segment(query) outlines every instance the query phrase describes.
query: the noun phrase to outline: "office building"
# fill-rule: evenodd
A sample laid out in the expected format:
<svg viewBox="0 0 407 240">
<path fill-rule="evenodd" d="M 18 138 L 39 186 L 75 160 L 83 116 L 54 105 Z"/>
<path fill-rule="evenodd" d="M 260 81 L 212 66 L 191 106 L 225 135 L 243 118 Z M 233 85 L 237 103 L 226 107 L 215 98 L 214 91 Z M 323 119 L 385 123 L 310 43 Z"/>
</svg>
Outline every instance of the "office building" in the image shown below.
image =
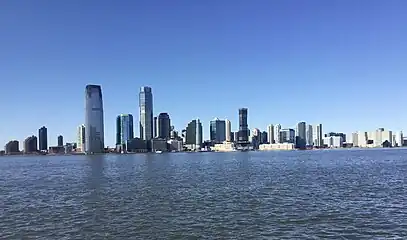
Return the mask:
<svg viewBox="0 0 407 240">
<path fill-rule="evenodd" d="M 171 122 L 168 113 L 160 113 L 157 119 L 157 137 L 163 139 L 170 139 L 171 134 Z"/>
<path fill-rule="evenodd" d="M 282 129 L 279 131 L 280 135 L 279 139 L 280 143 L 291 143 L 295 144 L 295 130 L 293 129 Z"/>
<path fill-rule="evenodd" d="M 47 132 L 47 128 L 44 126 L 39 129 L 38 137 L 39 135 L 39 150 L 42 151 L 47 151 L 48 149 Z"/>
<path fill-rule="evenodd" d="M 104 153 L 104 119 L 103 100 L 101 86 L 99 85 L 87 85 L 85 89 L 85 97 L 86 101 L 85 114 L 85 151 L 87 154 L 98 153 Z"/>
<path fill-rule="evenodd" d="M 226 139 L 226 123 L 224 120 L 220 120 L 217 118 L 213 119 L 215 120 L 210 121 L 210 140 L 214 143 L 221 143 L 225 141 Z"/>
<path fill-rule="evenodd" d="M 10 141 L 6 144 L 4 148 L 5 150 L 5 154 L 7 155 L 16 154 L 20 153 L 19 146 L 19 142 L 17 140 L 14 140 Z"/>
<path fill-rule="evenodd" d="M 83 124 L 79 126 L 78 125 L 77 134 L 77 151 L 80 152 L 84 152 L 85 150 L 85 140 L 86 136 L 85 125 Z"/>
<path fill-rule="evenodd" d="M 268 132 L 264 131 L 262 132 L 261 133 L 260 144 L 267 144 L 268 142 Z"/>
<path fill-rule="evenodd" d="M 127 151 L 127 145 L 129 140 L 134 138 L 134 125 L 133 118 L 132 114 L 121 114 L 117 116 L 116 121 L 116 147 L 117 147 L 121 148 L 117 150 L 121 151 Z"/>
<path fill-rule="evenodd" d="M 185 145 L 189 145 L 189 148 L 193 150 L 200 150 L 201 147 L 203 142 L 203 136 L 202 125 L 199 119 L 194 119 L 196 120 L 193 120 L 189 123 L 188 124 L 186 128 L 186 134 Z"/>
<path fill-rule="evenodd" d="M 305 148 L 306 144 L 306 132 L 307 128 L 306 127 L 306 123 L 304 122 L 300 122 L 297 124 L 296 133 L 296 147 L 299 148 Z"/>
<path fill-rule="evenodd" d="M 404 138 L 403 133 L 404 132 L 400 131 L 396 134 L 395 141 L 395 143 L 397 147 L 402 147 L 404 143 Z"/>
<path fill-rule="evenodd" d="M 313 129 L 312 125 L 307 125 L 306 138 L 306 145 L 309 146 L 313 146 L 313 139 L 314 141 L 313 134 Z"/>
<path fill-rule="evenodd" d="M 226 119 L 225 122 L 225 137 L 227 142 L 232 142 L 233 140 L 231 128 L 231 121 Z"/>
<path fill-rule="evenodd" d="M 57 137 L 57 142 L 59 147 L 60 145 L 60 147 L 64 145 L 63 137 L 64 136 L 60 135 Z"/>
<path fill-rule="evenodd" d="M 267 142 L 270 144 L 274 144 L 275 142 L 274 126 L 271 123 L 267 128 L 267 132 L 268 138 Z"/>
<path fill-rule="evenodd" d="M 369 138 L 369 134 L 366 132 L 359 132 L 357 133 L 358 137 L 358 147 L 367 147 Z"/>
<path fill-rule="evenodd" d="M 140 138 L 144 140 L 149 141 L 153 138 L 153 100 L 152 89 L 149 87 L 141 87 L 139 95 L 140 120 Z"/>
<path fill-rule="evenodd" d="M 158 117 L 154 117 L 153 120 L 153 138 L 159 137 L 158 136 L 158 128 L 157 130 L 158 126 Z"/>
<path fill-rule="evenodd" d="M 248 143 L 249 139 L 248 119 L 248 109 L 246 108 L 240 108 L 239 111 L 239 127 L 238 142 L 241 143 Z"/>
<path fill-rule="evenodd" d="M 326 135 L 323 139 L 324 146 L 330 148 L 340 148 L 343 146 L 344 140 L 343 142 L 343 137 L 339 135 L 331 135 L 333 136 Z"/>
<path fill-rule="evenodd" d="M 37 137 L 35 136 L 29 136 L 31 137 L 27 137 L 24 141 L 24 153 L 28 154 L 30 153 L 34 153 L 38 151 L 37 144 Z"/>
<path fill-rule="evenodd" d="M 359 141 L 358 143 L 359 137 L 357 132 L 353 132 L 355 133 L 352 133 L 352 143 L 353 147 L 359 147 Z"/>
<path fill-rule="evenodd" d="M 274 132 L 274 137 L 275 135 L 274 139 L 275 143 L 282 143 L 282 141 L 280 139 L 280 132 L 282 128 L 280 124 L 276 124 L 278 125 L 275 125 Z"/>
<path fill-rule="evenodd" d="M 319 148 L 323 147 L 323 135 L 322 124 L 318 124 L 313 127 L 314 134 L 313 132 L 314 143 L 313 141 L 313 143 L 314 147 Z"/>
</svg>

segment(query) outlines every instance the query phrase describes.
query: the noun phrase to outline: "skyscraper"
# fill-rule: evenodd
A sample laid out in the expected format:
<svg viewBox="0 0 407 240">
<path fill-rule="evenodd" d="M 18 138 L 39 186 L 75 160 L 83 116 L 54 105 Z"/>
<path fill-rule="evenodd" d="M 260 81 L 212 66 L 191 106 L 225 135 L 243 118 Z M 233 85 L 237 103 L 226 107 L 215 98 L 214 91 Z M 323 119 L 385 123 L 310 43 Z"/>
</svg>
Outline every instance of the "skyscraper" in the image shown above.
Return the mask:
<svg viewBox="0 0 407 240">
<path fill-rule="evenodd" d="M 274 138 L 275 143 L 282 143 L 281 139 L 280 138 L 281 125 L 280 124 L 276 124 L 278 125 L 275 125 L 274 132 L 275 140 Z"/>
<path fill-rule="evenodd" d="M 125 146 L 127 145 L 127 141 L 133 139 L 134 137 L 133 116 L 130 114 L 121 114 L 117 116 L 116 121 L 116 146 Z M 127 148 L 123 149 L 126 150 L 126 149 Z"/>
<path fill-rule="evenodd" d="M 87 85 L 85 89 L 85 151 L 87 154 L 96 153 L 104 153 L 104 122 L 103 103 L 101 85 Z"/>
<path fill-rule="evenodd" d="M 37 152 L 37 137 L 35 136 L 31 136 L 27 138 L 26 138 L 24 142 L 24 153 L 32 153 Z"/>
<path fill-rule="evenodd" d="M 308 146 L 312 146 L 313 144 L 313 129 L 312 125 L 307 125 L 306 138 L 306 145 Z"/>
<path fill-rule="evenodd" d="M 197 120 L 193 120 L 187 125 L 185 133 L 185 144 L 192 145 L 196 145 L 196 148 L 200 148 L 202 144 L 203 137 L 202 132 L 202 125 L 199 119 L 195 119 Z"/>
<path fill-rule="evenodd" d="M 273 144 L 275 142 L 274 127 L 271 123 L 267 128 L 268 138 L 268 142 L 269 144 Z"/>
<path fill-rule="evenodd" d="M 160 113 L 157 119 L 158 126 L 157 129 L 158 132 L 157 137 L 160 138 L 164 139 L 168 139 L 170 138 L 171 126 L 170 118 L 168 114 L 169 113 Z"/>
<path fill-rule="evenodd" d="M 233 141 L 232 136 L 231 128 L 231 124 L 230 120 L 227 120 L 226 118 L 225 123 L 225 134 L 226 140 L 227 142 L 231 142 Z"/>
<path fill-rule="evenodd" d="M 215 143 L 221 143 L 225 141 L 226 139 L 226 124 L 224 120 L 220 120 L 217 118 L 213 119 L 215 120 L 210 121 L 210 140 Z"/>
<path fill-rule="evenodd" d="M 47 128 L 44 126 L 39 129 L 39 135 L 38 133 L 39 139 L 39 150 L 42 151 L 47 151 L 48 149 L 47 132 Z"/>
<path fill-rule="evenodd" d="M 239 131 L 238 142 L 243 143 L 247 143 L 249 139 L 248 138 L 249 133 L 248 124 L 248 120 L 247 122 L 248 116 L 248 109 L 246 108 L 240 108 L 239 111 Z"/>
<path fill-rule="evenodd" d="M 144 140 L 151 140 L 153 137 L 153 102 L 152 89 L 149 87 L 144 86 L 146 87 L 141 87 L 139 95 L 140 120 L 140 138 Z"/>
<path fill-rule="evenodd" d="M 79 126 L 78 125 L 77 134 L 77 151 L 84 152 L 85 150 L 85 135 L 86 137 L 85 125 L 83 124 Z"/>
<path fill-rule="evenodd" d="M 153 120 L 153 138 L 159 137 L 158 136 L 158 117 L 154 117 Z"/>
<path fill-rule="evenodd" d="M 64 145 L 63 142 L 63 136 L 61 135 L 60 134 L 57 138 L 57 142 L 59 147 L 62 147 Z"/>
<path fill-rule="evenodd" d="M 323 137 L 322 124 L 318 124 L 313 127 L 314 135 L 313 133 L 314 143 L 314 147 L 323 147 L 324 143 L 323 142 Z"/>
<path fill-rule="evenodd" d="M 300 122 L 297 124 L 296 133 L 296 147 L 299 148 L 305 148 L 306 144 L 306 123 L 304 122 Z"/>
<path fill-rule="evenodd" d="M 280 143 L 295 143 L 295 130 L 293 129 L 282 129 L 279 131 L 280 135 Z"/>
</svg>

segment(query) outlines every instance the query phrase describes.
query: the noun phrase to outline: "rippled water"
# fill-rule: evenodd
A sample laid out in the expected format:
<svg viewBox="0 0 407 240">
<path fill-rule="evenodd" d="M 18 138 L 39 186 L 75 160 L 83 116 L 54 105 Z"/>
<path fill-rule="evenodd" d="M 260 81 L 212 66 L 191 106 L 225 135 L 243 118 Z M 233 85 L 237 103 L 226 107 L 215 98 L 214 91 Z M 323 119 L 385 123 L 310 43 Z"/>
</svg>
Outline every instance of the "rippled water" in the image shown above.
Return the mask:
<svg viewBox="0 0 407 240">
<path fill-rule="evenodd" d="M 0 157 L 0 239 L 305 239 L 407 239 L 407 150 L 333 150 L 327 151 L 221 153 L 197 153 L 129 155 L 40 157 Z"/>
</svg>

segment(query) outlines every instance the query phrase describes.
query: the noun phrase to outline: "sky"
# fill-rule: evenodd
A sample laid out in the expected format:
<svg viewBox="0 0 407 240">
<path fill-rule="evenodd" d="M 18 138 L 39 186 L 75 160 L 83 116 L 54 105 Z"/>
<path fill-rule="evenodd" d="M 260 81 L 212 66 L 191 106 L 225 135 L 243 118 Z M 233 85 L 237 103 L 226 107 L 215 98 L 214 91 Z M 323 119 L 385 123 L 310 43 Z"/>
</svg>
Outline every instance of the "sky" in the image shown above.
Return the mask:
<svg viewBox="0 0 407 240">
<path fill-rule="evenodd" d="M 247 106 L 249 128 L 265 130 L 268 124 L 280 124 L 286 128 L 295 126 L 298 121 L 305 121 L 311 124 L 322 123 L 324 132 L 332 131 L 350 133 L 354 131 L 372 131 L 381 126 L 394 131 L 407 130 L 406 88 L 407 84 L 407 1 L 401 0 L 308 0 L 217 0 L 201 1 L 179 0 L 98 1 L 2 0 L 0 4 L 0 147 L 13 138 L 20 141 L 33 134 L 37 136 L 40 126 L 48 127 L 49 145 L 56 145 L 60 133 L 68 143 L 76 141 L 77 126 L 84 123 L 85 85 L 90 84 L 101 84 L 103 93 L 105 128 L 105 144 L 112 147 L 115 142 L 115 118 L 120 113 L 133 113 L 136 127 L 139 120 L 138 96 L 141 85 L 153 88 L 154 115 L 167 111 L 175 128 L 181 131 L 191 119 L 199 118 L 203 124 L 204 137 L 209 138 L 209 121 L 216 117 L 230 119 L 234 132 L 238 126 L 238 108 Z M 134 135 L 140 135 L 137 127 Z"/>
</svg>

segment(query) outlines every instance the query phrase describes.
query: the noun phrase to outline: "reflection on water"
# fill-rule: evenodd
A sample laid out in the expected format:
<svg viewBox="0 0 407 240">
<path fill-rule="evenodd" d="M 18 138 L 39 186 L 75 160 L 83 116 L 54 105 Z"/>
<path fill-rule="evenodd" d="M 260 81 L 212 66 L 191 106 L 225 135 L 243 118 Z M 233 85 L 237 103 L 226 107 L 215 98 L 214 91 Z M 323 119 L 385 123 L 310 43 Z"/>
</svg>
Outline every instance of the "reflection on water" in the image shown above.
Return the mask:
<svg viewBox="0 0 407 240">
<path fill-rule="evenodd" d="M 207 239 L 312 239 L 316 238 L 347 239 L 407 239 L 407 150 L 402 150 L 332 151 L 213 153 L 196 154 L 192 153 L 45 157 L 0 157 L 0 239 L 194 239 L 198 238 Z"/>
</svg>

